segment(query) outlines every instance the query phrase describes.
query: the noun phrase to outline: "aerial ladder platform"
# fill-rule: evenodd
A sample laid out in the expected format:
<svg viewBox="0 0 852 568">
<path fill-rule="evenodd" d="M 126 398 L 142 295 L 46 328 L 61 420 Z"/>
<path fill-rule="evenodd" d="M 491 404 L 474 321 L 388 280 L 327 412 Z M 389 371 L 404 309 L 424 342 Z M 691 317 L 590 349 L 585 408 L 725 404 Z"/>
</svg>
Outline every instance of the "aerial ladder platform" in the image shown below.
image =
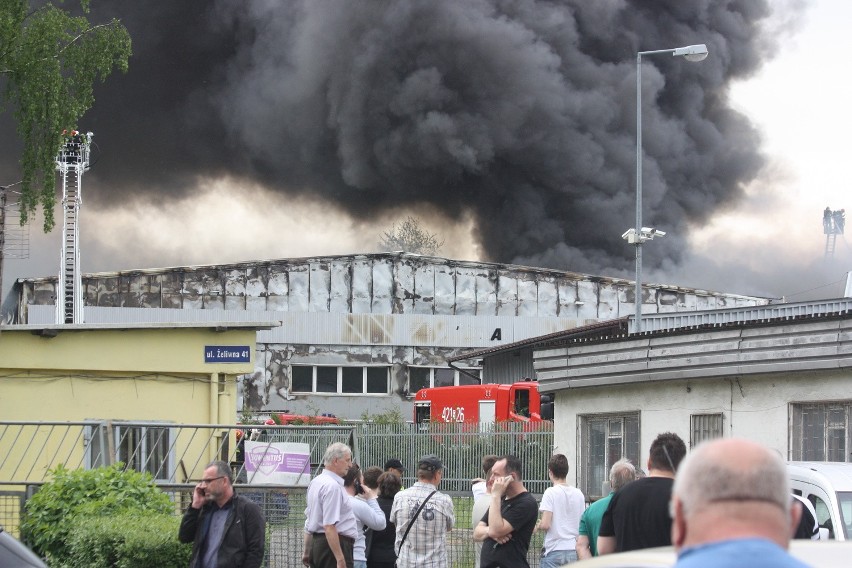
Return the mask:
<svg viewBox="0 0 852 568">
<path fill-rule="evenodd" d="M 826 236 L 825 247 L 825 255 L 824 257 L 826 261 L 833 259 L 836 247 L 837 235 L 843 235 L 845 231 L 845 209 L 836 210 L 832 211 L 830 207 L 826 207 L 823 213 L 823 231 Z"/>
<path fill-rule="evenodd" d="M 55 160 L 56 170 L 61 177 L 62 191 L 63 224 L 59 278 L 57 285 L 56 310 L 56 324 L 72 324 L 83 323 L 83 302 L 80 266 L 79 227 L 80 208 L 82 203 L 82 176 L 89 168 L 90 145 L 93 134 L 73 131 L 64 134 L 66 139 Z"/>
</svg>

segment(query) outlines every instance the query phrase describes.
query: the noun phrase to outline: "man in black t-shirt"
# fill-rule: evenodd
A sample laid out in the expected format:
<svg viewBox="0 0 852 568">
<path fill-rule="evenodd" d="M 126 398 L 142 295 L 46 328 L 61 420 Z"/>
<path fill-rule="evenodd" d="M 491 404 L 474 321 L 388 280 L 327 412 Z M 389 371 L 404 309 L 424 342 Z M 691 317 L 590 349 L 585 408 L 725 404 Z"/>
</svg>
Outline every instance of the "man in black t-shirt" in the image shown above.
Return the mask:
<svg viewBox="0 0 852 568">
<path fill-rule="evenodd" d="M 604 554 L 671 545 L 671 533 L 672 521 L 669 514 L 669 506 L 675 474 L 678 466 L 686 454 L 686 448 L 682 439 L 676 434 L 668 432 L 659 435 L 651 445 L 648 463 L 649 476 L 630 483 L 614 494 L 607 510 L 603 516 L 597 544 L 599 554 Z"/>
<path fill-rule="evenodd" d="M 538 514 L 538 504 L 522 483 L 522 468 L 520 460 L 516 456 L 508 455 L 495 462 L 491 471 L 491 476 L 494 482 L 491 491 L 491 502 L 488 511 L 474 530 L 474 541 L 483 542 L 480 568 L 503 568 L 528 567 L 527 553 Z"/>
</svg>

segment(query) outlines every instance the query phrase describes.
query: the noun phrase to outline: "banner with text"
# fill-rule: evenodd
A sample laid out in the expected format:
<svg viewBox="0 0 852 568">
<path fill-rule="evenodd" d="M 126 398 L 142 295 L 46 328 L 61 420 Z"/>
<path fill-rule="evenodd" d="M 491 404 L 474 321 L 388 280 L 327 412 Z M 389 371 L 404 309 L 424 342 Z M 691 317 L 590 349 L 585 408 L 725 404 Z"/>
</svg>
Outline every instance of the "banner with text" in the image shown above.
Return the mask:
<svg viewBox="0 0 852 568">
<path fill-rule="evenodd" d="M 310 481 L 310 446 L 305 443 L 266 443 L 245 441 L 245 467 L 248 484 L 278 484 L 296 486 L 307 486 Z"/>
</svg>

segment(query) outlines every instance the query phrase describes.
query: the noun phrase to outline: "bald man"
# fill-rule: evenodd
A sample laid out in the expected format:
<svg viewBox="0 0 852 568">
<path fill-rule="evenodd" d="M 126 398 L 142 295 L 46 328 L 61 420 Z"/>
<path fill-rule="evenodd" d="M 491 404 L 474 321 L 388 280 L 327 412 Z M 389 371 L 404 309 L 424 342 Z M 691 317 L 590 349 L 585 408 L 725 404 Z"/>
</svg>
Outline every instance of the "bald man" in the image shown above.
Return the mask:
<svg viewBox="0 0 852 568">
<path fill-rule="evenodd" d="M 674 485 L 671 506 L 673 515 L 672 542 L 678 552 L 677 568 L 698 568 L 724 566 L 728 568 L 805 568 L 804 564 L 786 552 L 791 535 L 799 523 L 800 506 L 791 506 L 789 481 L 784 463 L 776 453 L 756 443 L 742 439 L 720 439 L 701 445 L 682 462 Z"/>
</svg>

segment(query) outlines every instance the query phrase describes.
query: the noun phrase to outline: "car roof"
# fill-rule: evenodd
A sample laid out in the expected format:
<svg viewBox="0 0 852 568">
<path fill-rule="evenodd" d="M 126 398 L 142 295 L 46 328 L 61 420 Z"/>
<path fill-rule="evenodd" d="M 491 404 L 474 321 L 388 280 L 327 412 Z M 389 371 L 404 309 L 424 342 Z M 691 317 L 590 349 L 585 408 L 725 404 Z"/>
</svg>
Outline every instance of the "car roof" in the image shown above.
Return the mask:
<svg viewBox="0 0 852 568">
<path fill-rule="evenodd" d="M 848 568 L 850 555 L 852 555 L 852 541 L 826 541 L 792 540 L 790 544 L 790 554 L 813 568 Z M 600 556 L 571 565 L 582 567 L 595 568 L 652 568 L 671 567 L 676 563 L 676 555 L 672 547 L 664 547 Z"/>
<path fill-rule="evenodd" d="M 799 477 L 812 478 L 818 478 L 827 481 L 837 491 L 852 491 L 852 463 L 836 462 L 788 462 L 788 472 L 791 476 L 795 475 Z"/>
</svg>

